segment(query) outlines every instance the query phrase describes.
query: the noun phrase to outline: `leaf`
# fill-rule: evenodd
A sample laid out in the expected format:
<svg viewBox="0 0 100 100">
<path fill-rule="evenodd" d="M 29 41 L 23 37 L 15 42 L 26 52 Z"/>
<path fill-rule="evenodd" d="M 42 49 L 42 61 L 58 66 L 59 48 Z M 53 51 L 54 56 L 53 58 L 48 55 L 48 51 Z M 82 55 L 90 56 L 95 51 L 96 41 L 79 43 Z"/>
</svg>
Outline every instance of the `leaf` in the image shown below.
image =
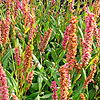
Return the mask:
<svg viewBox="0 0 100 100">
<path fill-rule="evenodd" d="M 98 22 L 97 26 L 99 26 L 100 24 L 100 22 Z"/>
<path fill-rule="evenodd" d="M 86 78 L 86 73 L 83 67 L 82 70 L 82 82 L 83 84 Z"/>
<path fill-rule="evenodd" d="M 40 100 L 40 96 L 39 95 L 34 99 L 36 100 Z"/>
<path fill-rule="evenodd" d="M 93 64 L 93 61 L 96 60 L 94 59 L 99 57 L 96 55 L 94 56 L 93 56 L 91 60 L 85 69 L 86 71 L 88 67 L 92 64 Z"/>
<path fill-rule="evenodd" d="M 41 90 L 43 79 L 41 75 L 38 76 L 38 80 L 39 92 Z"/>
<path fill-rule="evenodd" d="M 80 35 L 81 35 L 83 42 L 84 40 L 84 36 L 82 31 L 80 27 L 78 25 L 79 32 L 80 30 Z"/>
<path fill-rule="evenodd" d="M 33 93 L 25 98 L 27 99 L 25 100 L 32 98 L 30 99 L 36 98 L 36 97 L 39 93 L 39 92 L 34 92 L 36 93 Z M 42 92 L 39 94 L 44 94 L 44 92 Z"/>
<path fill-rule="evenodd" d="M 62 39 L 63 37 L 63 33 L 59 28 L 59 32 L 60 32 Z"/>
<path fill-rule="evenodd" d="M 57 71 L 54 71 L 53 73 L 53 77 L 59 87 L 59 81 L 57 75 Z"/>
<path fill-rule="evenodd" d="M 95 90 L 93 89 L 92 88 L 89 92 L 89 100 L 93 100 L 93 98 L 95 94 Z"/>
<path fill-rule="evenodd" d="M 33 90 L 38 90 L 38 83 L 32 83 L 31 85 L 30 92 L 33 93 L 35 91 Z"/>
<path fill-rule="evenodd" d="M 55 65 L 53 63 L 48 60 L 46 60 L 46 63 L 47 67 L 53 67 Z"/>
<path fill-rule="evenodd" d="M 79 86 L 74 90 L 72 95 L 74 96 L 72 96 L 73 100 L 77 100 L 78 96 L 79 98 L 81 91 L 82 93 L 83 87 L 82 89 L 83 85 L 82 83 L 80 86 Z"/>
<path fill-rule="evenodd" d="M 43 85 L 46 85 L 47 84 L 50 88 L 51 84 L 52 83 L 50 83 L 48 78 L 43 74 L 39 72 L 35 71 L 34 70 L 34 74 L 41 75 L 43 79 L 44 82 L 45 80 L 45 84 Z M 45 72 L 44 71 L 44 73 L 45 73 Z"/>
<path fill-rule="evenodd" d="M 49 16 L 52 18 L 54 24 L 55 23 L 57 26 L 57 23 L 53 16 Z"/>
<path fill-rule="evenodd" d="M 65 53 L 65 51 L 62 51 L 59 56 L 58 61 L 57 59 L 57 64 L 59 64 L 59 63 L 62 59 Z"/>
<path fill-rule="evenodd" d="M 47 94 L 39 98 L 48 98 L 53 94 L 51 93 L 49 94 Z"/>
<path fill-rule="evenodd" d="M 27 33 L 30 29 L 29 24 L 28 24 L 26 28 L 25 33 Z M 24 25 L 23 26 L 24 28 Z"/>
<path fill-rule="evenodd" d="M 52 48 L 51 55 L 53 59 L 55 63 L 57 59 L 57 55 L 55 50 L 53 49 Z"/>
<path fill-rule="evenodd" d="M 73 1 L 71 0 L 67 1 L 70 3 Z"/>
<path fill-rule="evenodd" d="M 38 63 L 37 69 L 38 67 L 39 71 L 42 67 L 42 66 L 34 54 L 32 54 L 35 64 L 37 64 Z"/>
<path fill-rule="evenodd" d="M 39 20 L 37 20 L 33 26 L 35 29 L 38 24 Z"/>
<path fill-rule="evenodd" d="M 7 60 L 11 55 L 11 49 L 9 49 L 7 53 L 5 54 L 7 55 L 4 55 L 1 61 L 3 64 L 6 58 Z M 14 47 L 12 50 L 12 53 L 14 53 Z"/>
<path fill-rule="evenodd" d="M 14 78 L 10 76 L 12 75 L 7 71 L 5 71 L 7 76 L 8 82 L 10 86 L 9 85 L 10 88 L 15 90 L 17 92 L 18 85 Z"/>
<path fill-rule="evenodd" d="M 97 53 L 97 50 L 95 44 L 93 42 L 94 53 Z"/>
</svg>

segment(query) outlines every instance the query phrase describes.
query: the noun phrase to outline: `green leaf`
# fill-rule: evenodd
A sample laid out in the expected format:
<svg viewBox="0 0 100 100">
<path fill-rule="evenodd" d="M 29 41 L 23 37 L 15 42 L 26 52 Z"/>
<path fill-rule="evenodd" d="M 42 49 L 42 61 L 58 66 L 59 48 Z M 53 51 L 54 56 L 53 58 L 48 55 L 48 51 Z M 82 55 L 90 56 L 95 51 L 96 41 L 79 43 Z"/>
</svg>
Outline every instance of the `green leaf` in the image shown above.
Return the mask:
<svg viewBox="0 0 100 100">
<path fill-rule="evenodd" d="M 40 96 L 39 95 L 34 99 L 36 100 L 40 100 Z"/>
<path fill-rule="evenodd" d="M 94 53 L 97 53 L 97 50 L 95 44 L 93 42 Z"/>
<path fill-rule="evenodd" d="M 100 24 L 100 22 L 98 22 L 97 26 L 99 26 Z"/>
<path fill-rule="evenodd" d="M 49 94 L 47 94 L 39 98 L 44 98 L 42 99 L 48 98 L 53 94 L 51 93 Z"/>
<path fill-rule="evenodd" d="M 72 95 L 74 96 L 72 96 L 73 100 L 77 100 L 78 96 L 79 98 L 81 91 L 82 93 L 83 87 L 82 89 L 83 85 L 82 83 L 80 86 L 79 86 L 74 90 Z"/>
<path fill-rule="evenodd" d="M 57 59 L 57 64 L 59 64 L 59 63 L 62 59 L 65 53 L 65 51 L 62 51 L 59 56 L 58 61 Z"/>
<path fill-rule="evenodd" d="M 63 37 L 63 33 L 59 28 L 59 32 L 60 32 L 62 39 Z"/>
<path fill-rule="evenodd" d="M 18 85 L 14 78 L 10 76 L 12 75 L 7 71 L 6 72 L 6 73 L 8 81 L 9 87 L 12 89 L 10 90 L 14 89 L 15 91 L 16 93 L 17 91 Z"/>
<path fill-rule="evenodd" d="M 39 71 L 42 67 L 42 66 L 34 54 L 32 54 L 35 64 L 37 64 L 38 63 L 37 69 L 38 67 Z"/>
<path fill-rule="evenodd" d="M 86 73 L 83 67 L 82 70 L 82 82 L 83 84 L 86 78 Z"/>
<path fill-rule="evenodd" d="M 57 55 L 55 50 L 53 49 L 52 48 L 51 55 L 53 59 L 55 63 L 57 59 Z"/>
<path fill-rule="evenodd" d="M 93 98 L 95 94 L 95 90 L 93 89 L 92 88 L 89 92 L 89 100 L 93 100 Z"/>
<path fill-rule="evenodd" d="M 86 70 L 92 63 L 93 65 L 93 61 L 95 60 L 95 58 L 99 59 L 98 58 L 97 55 L 93 56 L 91 60 L 85 69 Z"/>
<path fill-rule="evenodd" d="M 39 93 L 39 92 L 34 92 L 36 93 L 33 93 L 25 98 L 27 99 L 25 100 L 30 99 L 36 98 L 36 97 Z M 42 92 L 39 94 L 44 94 L 44 92 Z"/>
<path fill-rule="evenodd" d="M 71 0 L 67 1 L 70 3 L 73 1 Z"/>
<path fill-rule="evenodd" d="M 6 58 L 7 60 L 11 55 L 11 49 L 8 50 L 8 51 L 3 57 L 1 61 L 3 64 Z M 14 47 L 12 50 L 12 53 L 14 53 Z"/>
<path fill-rule="evenodd" d="M 30 29 L 29 24 L 28 24 L 26 28 L 25 33 L 27 33 Z M 24 26 L 23 25 L 23 27 L 24 27 Z"/>
<path fill-rule="evenodd" d="M 41 90 L 42 86 L 43 79 L 41 75 L 38 76 L 38 80 L 39 92 Z"/>
<path fill-rule="evenodd" d="M 50 60 L 46 60 L 46 63 L 47 67 L 54 67 L 54 63 L 49 61 Z"/>
<path fill-rule="evenodd" d="M 80 27 L 78 25 L 78 29 L 79 29 L 82 40 L 84 41 L 84 36 L 82 31 Z"/>
</svg>

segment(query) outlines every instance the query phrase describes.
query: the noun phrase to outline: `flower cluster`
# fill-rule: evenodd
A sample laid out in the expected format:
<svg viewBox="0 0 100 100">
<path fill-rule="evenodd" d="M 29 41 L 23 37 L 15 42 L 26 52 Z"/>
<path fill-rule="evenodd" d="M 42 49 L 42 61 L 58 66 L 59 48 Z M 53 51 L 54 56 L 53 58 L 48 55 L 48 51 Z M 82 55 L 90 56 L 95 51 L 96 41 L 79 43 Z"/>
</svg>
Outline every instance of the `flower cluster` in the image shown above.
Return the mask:
<svg viewBox="0 0 100 100">
<path fill-rule="evenodd" d="M 11 95 L 13 99 L 14 100 L 19 100 L 14 93 L 11 93 Z"/>
<path fill-rule="evenodd" d="M 70 24 L 69 27 L 68 25 L 64 34 L 62 45 L 64 50 L 66 49 L 66 44 L 68 40 L 68 32 L 70 28 Z"/>
<path fill-rule="evenodd" d="M 29 74 L 27 78 L 28 79 L 26 79 L 29 84 L 32 84 L 33 77 L 34 71 L 32 70 Z"/>
<path fill-rule="evenodd" d="M 74 0 L 72 0 L 72 2 L 70 4 L 70 11 L 73 11 L 74 7 Z"/>
<path fill-rule="evenodd" d="M 67 97 L 69 93 L 68 90 L 69 89 L 71 88 L 71 83 L 69 71 L 67 62 L 64 66 L 60 67 L 59 72 L 60 70 L 60 91 L 61 89 L 60 94 L 60 100 L 67 100 Z"/>
<path fill-rule="evenodd" d="M 0 96 L 1 100 L 9 100 L 9 93 L 6 79 L 7 79 L 5 72 L 4 72 L 0 61 Z"/>
<path fill-rule="evenodd" d="M 82 88 L 86 89 L 86 87 L 89 83 L 90 82 L 93 80 L 94 75 L 96 71 L 96 67 L 97 59 L 94 60 L 94 65 L 92 66 L 92 70 L 88 77 L 86 79 L 83 85 L 85 86 Z"/>
<path fill-rule="evenodd" d="M 94 8 L 93 11 L 96 15 L 97 13 L 97 17 L 99 17 L 100 13 L 100 0 L 95 0 L 97 1 L 93 3 Z"/>
<path fill-rule="evenodd" d="M 32 57 L 32 53 L 31 46 L 32 45 L 28 44 L 25 50 L 25 55 L 24 66 L 24 70 L 26 74 L 27 74 L 26 79 L 28 82 L 28 83 L 32 83 L 33 75 L 33 71 L 29 73 L 28 72 L 31 67 L 32 69 L 33 64 Z"/>
<path fill-rule="evenodd" d="M 55 0 L 52 0 L 51 3 L 53 6 L 55 4 Z"/>
<path fill-rule="evenodd" d="M 2 25 L 2 20 L 0 20 L 0 46 L 2 43 L 2 39 L 1 32 L 2 34 L 1 29 L 2 31 L 1 23 Z"/>
<path fill-rule="evenodd" d="M 33 10 L 32 15 L 33 17 L 30 16 L 30 28 L 29 41 L 31 42 L 33 35 L 35 31 L 35 29 L 33 25 L 35 24 L 35 12 L 34 14 L 35 9 L 33 7 L 33 9 L 32 12 Z"/>
<path fill-rule="evenodd" d="M 42 41 L 41 39 L 40 48 L 40 52 L 43 52 L 45 49 L 47 45 L 49 40 L 52 33 L 52 29 L 50 28 L 47 33 L 46 31 L 45 33 L 44 40 L 41 36 Z"/>
<path fill-rule="evenodd" d="M 84 94 L 82 93 L 80 94 L 81 100 L 86 100 Z"/>
<path fill-rule="evenodd" d="M 53 94 L 52 96 L 53 100 L 58 100 L 57 91 L 57 89 L 58 91 L 57 86 L 55 81 L 52 81 L 52 84 L 50 88 L 52 88 Z"/>
<path fill-rule="evenodd" d="M 95 17 L 93 13 L 88 13 L 87 17 L 86 18 L 86 31 L 85 38 L 83 46 L 83 50 L 82 59 L 82 66 L 84 66 L 88 65 L 89 61 L 91 57 L 91 54 L 90 54 L 92 50 L 92 47 L 91 47 L 93 43 L 93 34 L 95 22 Z"/>
<path fill-rule="evenodd" d="M 15 49 L 15 57 L 14 55 L 16 62 L 17 60 L 17 64 L 19 67 L 20 63 L 19 51 L 18 47 L 16 48 Z"/>
<path fill-rule="evenodd" d="M 96 21 L 95 23 L 94 26 L 95 24 L 94 30 L 94 34 L 97 40 L 97 47 L 99 47 L 100 45 L 100 33 L 98 27 L 97 29 Z"/>
<path fill-rule="evenodd" d="M 19 6 L 19 0 L 15 0 L 15 4 L 14 11 L 14 17 L 16 21 L 16 19 Z"/>
<path fill-rule="evenodd" d="M 31 68 L 33 64 L 32 59 L 32 53 L 31 46 L 32 45 L 28 44 L 25 50 L 25 54 L 24 65 L 24 70 L 27 71 L 28 67 Z"/>
<path fill-rule="evenodd" d="M 29 2 L 28 0 L 22 0 L 22 4 L 23 6 L 22 7 L 23 17 L 25 24 L 25 26 L 29 23 L 30 15 Z"/>
<path fill-rule="evenodd" d="M 10 0 L 7 0 L 6 3 L 7 11 L 7 15 L 5 23 L 5 26 L 4 33 L 2 33 L 2 42 L 4 45 L 5 48 L 9 34 L 10 28 L 10 21 L 11 23 L 10 14 Z"/>
<path fill-rule="evenodd" d="M 71 19 L 69 27 L 68 36 L 68 45 L 67 49 L 68 51 L 66 55 L 66 60 L 69 65 L 70 69 L 70 70 L 74 70 L 73 69 L 76 59 L 75 58 L 77 51 L 77 37 L 75 33 L 76 31 L 76 22 L 77 24 L 76 16 L 73 16 Z"/>
<path fill-rule="evenodd" d="M 98 4 L 97 15 L 98 17 L 100 14 L 100 0 L 99 0 Z"/>
</svg>

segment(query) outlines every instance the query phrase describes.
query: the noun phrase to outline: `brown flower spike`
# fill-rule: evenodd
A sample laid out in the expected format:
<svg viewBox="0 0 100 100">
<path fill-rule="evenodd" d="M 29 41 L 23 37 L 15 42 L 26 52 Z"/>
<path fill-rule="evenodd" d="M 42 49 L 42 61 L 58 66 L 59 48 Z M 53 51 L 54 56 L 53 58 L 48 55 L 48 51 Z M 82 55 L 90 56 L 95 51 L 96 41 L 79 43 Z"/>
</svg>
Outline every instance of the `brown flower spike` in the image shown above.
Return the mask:
<svg viewBox="0 0 100 100">
<path fill-rule="evenodd" d="M 68 93 L 69 95 L 68 89 L 70 88 L 69 81 L 69 71 L 67 62 L 64 66 L 60 67 L 59 72 L 60 70 L 60 91 L 61 89 L 60 94 L 60 100 L 67 100 L 68 98 Z"/>
<path fill-rule="evenodd" d="M 68 51 L 66 55 L 66 60 L 69 65 L 71 71 L 72 70 L 73 70 L 74 65 L 76 61 L 75 57 L 77 52 L 77 37 L 75 33 L 76 31 L 76 26 L 77 20 L 76 19 L 77 17 L 76 16 L 72 16 L 69 27 L 70 27 L 68 33 L 68 38 L 69 42 L 68 40 L 68 45 L 67 49 Z"/>
<path fill-rule="evenodd" d="M 32 45 L 28 44 L 25 50 L 25 55 L 24 66 L 24 70 L 26 73 L 27 74 L 26 77 L 27 82 L 31 84 L 32 83 L 33 75 L 33 71 L 29 73 L 28 73 L 30 69 L 31 69 L 33 65 L 32 56 L 33 51 L 31 50 L 31 46 Z"/>
<path fill-rule="evenodd" d="M 46 31 L 45 34 L 44 39 L 41 40 L 40 47 L 40 52 L 44 52 L 44 51 L 47 46 L 49 40 L 52 33 L 52 29 L 50 28 L 47 33 Z"/>
<path fill-rule="evenodd" d="M 24 70 L 27 71 L 28 67 L 31 68 L 33 64 L 32 59 L 32 53 L 31 46 L 32 45 L 28 44 L 25 50 L 25 54 L 24 65 Z M 30 67 L 29 65 L 30 63 Z"/>
</svg>

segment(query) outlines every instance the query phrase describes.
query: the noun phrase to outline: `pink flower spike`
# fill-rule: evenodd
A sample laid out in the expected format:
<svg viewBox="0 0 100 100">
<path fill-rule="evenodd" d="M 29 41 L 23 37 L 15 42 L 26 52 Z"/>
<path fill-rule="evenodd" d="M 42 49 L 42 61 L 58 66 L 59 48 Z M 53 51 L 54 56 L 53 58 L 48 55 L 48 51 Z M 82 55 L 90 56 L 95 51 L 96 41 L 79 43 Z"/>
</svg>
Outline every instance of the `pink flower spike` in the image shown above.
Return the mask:
<svg viewBox="0 0 100 100">
<path fill-rule="evenodd" d="M 55 0 L 52 0 L 51 4 L 54 5 L 55 4 Z"/>
<path fill-rule="evenodd" d="M 50 88 L 52 88 L 53 94 L 52 96 L 53 100 L 58 100 L 57 92 L 55 92 L 59 89 L 56 88 L 57 86 L 55 81 L 52 81 L 52 84 Z"/>
<path fill-rule="evenodd" d="M 0 99 L 3 100 L 9 100 L 9 92 L 6 79 L 7 79 L 5 72 L 4 73 L 3 69 L 1 65 L 1 61 L 0 63 Z"/>
</svg>

